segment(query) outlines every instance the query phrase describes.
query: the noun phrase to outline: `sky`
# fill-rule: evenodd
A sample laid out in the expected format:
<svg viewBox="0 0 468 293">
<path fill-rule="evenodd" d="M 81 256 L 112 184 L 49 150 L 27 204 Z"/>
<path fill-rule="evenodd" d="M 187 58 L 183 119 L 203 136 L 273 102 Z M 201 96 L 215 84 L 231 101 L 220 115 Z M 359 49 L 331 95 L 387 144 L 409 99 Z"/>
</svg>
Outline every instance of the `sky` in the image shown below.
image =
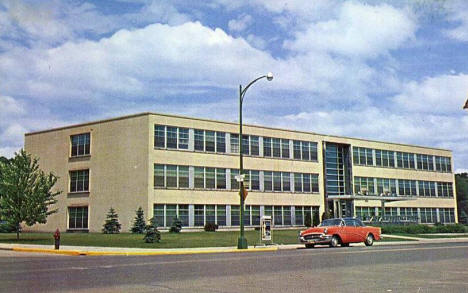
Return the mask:
<svg viewBox="0 0 468 293">
<path fill-rule="evenodd" d="M 16 0 L 0 0 L 0 156 L 12 157 L 24 145 L 24 133 L 143 112 L 164 113 L 236 122 L 238 118 L 238 87 L 270 71 L 275 75 L 272 81 L 260 80 L 247 91 L 244 102 L 243 119 L 245 123 L 328 134 L 448 149 L 453 151 L 455 171 L 468 171 L 468 111 L 461 110 L 468 96 L 468 1 L 416 0 L 410 1 L 260 0 L 166 1 L 162 0 L 68 1 L 48 0 L 38 1 Z"/>
</svg>

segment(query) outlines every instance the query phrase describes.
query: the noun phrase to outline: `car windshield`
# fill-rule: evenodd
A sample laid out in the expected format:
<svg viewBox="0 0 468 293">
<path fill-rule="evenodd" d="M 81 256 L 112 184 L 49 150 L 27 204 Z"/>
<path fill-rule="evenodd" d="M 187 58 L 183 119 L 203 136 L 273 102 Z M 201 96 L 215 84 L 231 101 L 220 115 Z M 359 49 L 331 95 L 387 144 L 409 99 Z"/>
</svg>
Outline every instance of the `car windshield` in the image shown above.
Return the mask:
<svg viewBox="0 0 468 293">
<path fill-rule="evenodd" d="M 341 219 L 329 219 L 322 221 L 322 222 L 319 226 L 323 227 L 332 226 L 340 226 L 341 222 Z"/>
</svg>

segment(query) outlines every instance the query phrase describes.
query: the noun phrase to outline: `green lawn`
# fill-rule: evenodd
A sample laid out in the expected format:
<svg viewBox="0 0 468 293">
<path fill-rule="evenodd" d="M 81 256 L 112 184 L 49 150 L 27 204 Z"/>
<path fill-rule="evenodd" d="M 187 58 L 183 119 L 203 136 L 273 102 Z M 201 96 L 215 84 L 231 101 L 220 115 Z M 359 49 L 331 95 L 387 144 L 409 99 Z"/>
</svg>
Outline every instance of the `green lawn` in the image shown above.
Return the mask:
<svg viewBox="0 0 468 293">
<path fill-rule="evenodd" d="M 178 233 L 162 233 L 160 243 L 147 244 L 143 240 L 143 235 L 139 234 L 122 233 L 113 235 L 97 233 L 61 233 L 61 245 L 84 246 L 122 247 L 137 248 L 181 248 L 204 247 L 220 247 L 237 246 L 238 231 L 219 231 L 217 232 L 200 232 Z M 54 245 L 54 241 L 52 233 L 22 233 L 18 242 L 15 233 L 0 233 L 0 242 L 5 243 L 34 244 Z M 273 241 L 277 244 L 298 244 L 297 236 L 299 229 L 292 230 L 273 230 Z M 259 231 L 244 231 L 249 245 L 254 245 L 259 243 Z M 401 241 L 401 239 L 386 237 L 382 241 Z"/>
</svg>

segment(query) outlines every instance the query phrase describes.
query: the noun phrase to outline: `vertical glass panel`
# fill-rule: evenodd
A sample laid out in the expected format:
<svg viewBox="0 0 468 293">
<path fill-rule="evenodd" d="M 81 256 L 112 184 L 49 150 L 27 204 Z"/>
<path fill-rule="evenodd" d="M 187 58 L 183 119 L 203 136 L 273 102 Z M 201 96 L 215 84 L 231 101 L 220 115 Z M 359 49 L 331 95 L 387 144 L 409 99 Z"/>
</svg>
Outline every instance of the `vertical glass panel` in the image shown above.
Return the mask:
<svg viewBox="0 0 468 293">
<path fill-rule="evenodd" d="M 272 151 L 271 138 L 267 137 L 265 137 L 263 138 L 263 142 L 264 156 L 267 157 L 271 157 L 272 155 Z"/>
<path fill-rule="evenodd" d="M 282 190 L 285 192 L 289 192 L 291 191 L 290 182 L 290 173 L 288 172 L 282 172 Z"/>
<path fill-rule="evenodd" d="M 272 172 L 269 172 L 265 171 L 264 174 L 264 190 L 267 191 L 272 191 L 273 189 L 273 179 Z"/>
<path fill-rule="evenodd" d="M 226 226 L 226 206 L 224 205 L 217 205 L 216 218 L 217 216 L 217 224 L 220 226 Z"/>
<path fill-rule="evenodd" d="M 175 205 L 166 205 L 166 226 L 168 227 L 172 226 L 174 218 L 177 217 L 177 206 Z"/>
<path fill-rule="evenodd" d="M 195 205 L 194 208 L 194 225 L 197 226 L 204 226 L 205 222 L 204 221 L 204 205 Z"/>
<path fill-rule="evenodd" d="M 165 225 L 164 220 L 164 205 L 159 204 L 155 204 L 154 207 L 153 213 L 154 215 L 154 219 L 159 227 L 163 226 Z"/>
<path fill-rule="evenodd" d="M 176 188 L 177 186 L 177 166 L 173 165 L 167 165 L 166 168 L 166 187 Z"/>
<path fill-rule="evenodd" d="M 223 132 L 216 132 L 216 152 L 221 153 L 225 153 L 226 151 L 225 136 L 227 135 Z"/>
<path fill-rule="evenodd" d="M 252 225 L 260 225 L 260 206 L 252 206 Z"/>
<path fill-rule="evenodd" d="M 230 137 L 231 149 L 231 153 L 239 153 L 239 135 L 237 134 L 231 134 Z"/>
<path fill-rule="evenodd" d="M 291 225 L 291 207 L 289 206 L 283 206 L 283 224 L 286 225 Z"/>
<path fill-rule="evenodd" d="M 179 210 L 179 218 L 182 223 L 182 226 L 189 226 L 189 206 L 187 205 L 180 205 L 178 206 Z"/>
<path fill-rule="evenodd" d="M 302 206 L 295 206 L 295 225 L 304 225 L 303 208 Z"/>
<path fill-rule="evenodd" d="M 205 151 L 210 152 L 214 152 L 215 150 L 215 132 L 213 131 L 205 131 Z"/>
<path fill-rule="evenodd" d="M 239 175 L 239 170 L 237 169 L 231 169 L 231 189 L 233 190 L 237 190 L 241 187 L 239 187 L 239 183 L 235 177 L 235 176 Z"/>
<path fill-rule="evenodd" d="M 226 169 L 217 168 L 216 171 L 216 188 L 219 189 L 226 189 Z"/>
<path fill-rule="evenodd" d="M 215 205 L 206 205 L 206 212 L 205 216 L 206 220 L 206 224 L 215 224 L 216 217 L 215 216 Z"/>
<path fill-rule="evenodd" d="M 250 153 L 249 136 L 247 135 L 243 135 L 242 138 L 242 153 L 246 155 L 249 155 Z"/>
<path fill-rule="evenodd" d="M 179 166 L 179 173 L 178 180 L 179 184 L 178 187 L 181 188 L 189 188 L 189 167 L 187 166 Z"/>
<path fill-rule="evenodd" d="M 250 189 L 253 190 L 259 190 L 260 188 L 260 184 L 259 171 L 250 170 Z"/>
<path fill-rule="evenodd" d="M 215 187 L 215 169 L 213 168 L 205 168 L 205 188 L 214 189 Z"/>
<path fill-rule="evenodd" d="M 178 148 L 181 149 L 188 149 L 189 139 L 189 129 L 185 128 L 179 128 L 179 137 Z"/>
<path fill-rule="evenodd" d="M 303 180 L 303 191 L 306 192 L 311 192 L 311 175 L 309 174 L 302 174 Z"/>
<path fill-rule="evenodd" d="M 273 157 L 281 157 L 281 152 L 280 148 L 281 142 L 280 144 L 281 140 L 278 138 L 272 138 L 273 155 Z"/>
<path fill-rule="evenodd" d="M 295 192 L 301 192 L 303 191 L 302 186 L 302 174 L 300 173 L 294 173 L 294 188 Z"/>
<path fill-rule="evenodd" d="M 169 127 L 169 125 L 166 129 L 167 139 L 167 148 L 177 148 L 177 128 L 175 127 Z"/>
<path fill-rule="evenodd" d="M 204 168 L 202 167 L 195 167 L 194 170 L 194 187 L 197 188 L 203 188 L 205 187 L 204 182 Z"/>
<path fill-rule="evenodd" d="M 294 140 L 293 143 L 293 150 L 294 154 L 293 152 L 294 159 L 299 159 L 297 160 L 301 159 L 301 142 L 296 140 Z"/>
<path fill-rule="evenodd" d="M 202 130 L 195 129 L 194 132 L 194 149 L 198 151 L 203 151 L 205 150 L 204 141 L 204 131 Z"/>
<path fill-rule="evenodd" d="M 273 172 L 273 181 L 274 191 L 281 191 L 281 172 Z"/>
<path fill-rule="evenodd" d="M 154 145 L 156 147 L 160 147 L 164 148 L 165 146 L 165 126 L 159 125 L 155 125 Z"/>
<path fill-rule="evenodd" d="M 239 226 L 240 224 L 240 209 L 239 205 L 231 205 L 231 226 Z"/>
<path fill-rule="evenodd" d="M 281 157 L 284 158 L 289 158 L 289 140 L 287 139 L 281 139 Z"/>
<path fill-rule="evenodd" d="M 317 161 L 318 160 L 317 147 L 317 143 L 313 142 L 310 142 L 310 159 L 314 161 Z"/>
<path fill-rule="evenodd" d="M 250 154 L 253 156 L 258 156 L 259 154 L 259 137 L 257 136 L 250 136 Z"/>
<path fill-rule="evenodd" d="M 310 160 L 310 149 L 309 142 L 303 141 L 302 142 L 302 160 Z"/>
</svg>

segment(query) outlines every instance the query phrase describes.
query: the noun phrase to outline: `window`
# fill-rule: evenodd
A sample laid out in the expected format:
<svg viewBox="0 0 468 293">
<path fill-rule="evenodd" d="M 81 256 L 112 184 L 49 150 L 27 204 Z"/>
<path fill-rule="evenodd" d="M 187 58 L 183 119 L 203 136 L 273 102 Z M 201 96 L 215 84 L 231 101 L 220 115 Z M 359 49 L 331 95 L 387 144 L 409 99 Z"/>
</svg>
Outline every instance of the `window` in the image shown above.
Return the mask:
<svg viewBox="0 0 468 293">
<path fill-rule="evenodd" d="M 288 172 L 282 172 L 282 191 L 286 192 L 290 192 L 291 191 L 290 182 L 290 173 Z"/>
<path fill-rule="evenodd" d="M 189 205 L 178 205 L 178 214 L 179 220 L 182 222 L 182 226 L 189 226 Z"/>
<path fill-rule="evenodd" d="M 396 152 L 397 162 L 397 167 L 399 168 L 414 169 L 415 167 L 415 165 L 414 154 L 410 153 L 398 152 Z"/>
<path fill-rule="evenodd" d="M 226 226 L 226 206 L 224 205 L 217 205 L 216 208 L 216 212 L 217 224 L 220 226 Z"/>
<path fill-rule="evenodd" d="M 68 215 L 69 219 L 68 224 L 68 229 L 88 229 L 88 207 L 69 207 L 68 210 Z"/>
<path fill-rule="evenodd" d="M 271 142 L 271 138 L 265 137 L 264 136 L 263 141 L 264 157 L 270 157 L 272 156 L 271 147 L 272 147 Z"/>
<path fill-rule="evenodd" d="M 178 187 L 181 188 L 189 188 L 189 167 L 187 166 L 178 166 Z"/>
<path fill-rule="evenodd" d="M 397 194 L 396 189 L 396 180 L 394 179 L 377 178 L 377 194 L 380 195 L 389 196 L 394 196 Z"/>
<path fill-rule="evenodd" d="M 165 226 L 165 220 L 164 222 L 165 216 L 165 210 L 164 212 L 165 207 L 164 205 L 158 204 L 156 205 L 154 205 L 154 219 L 158 226 Z"/>
<path fill-rule="evenodd" d="M 232 134 L 230 135 L 231 153 L 239 153 L 239 135 L 237 134 Z"/>
<path fill-rule="evenodd" d="M 439 212 L 440 222 L 443 223 L 455 223 L 455 219 L 454 210 L 453 208 L 439 208 Z"/>
<path fill-rule="evenodd" d="M 356 207 L 356 217 L 361 219 L 362 220 L 366 221 L 370 220 L 374 217 L 376 216 L 375 207 Z"/>
<path fill-rule="evenodd" d="M 310 160 L 310 155 L 309 142 L 302 141 L 301 143 L 302 145 L 302 160 Z"/>
<path fill-rule="evenodd" d="M 205 188 L 210 189 L 214 189 L 215 187 L 215 168 L 205 168 Z"/>
<path fill-rule="evenodd" d="M 438 197 L 453 197 L 453 190 L 452 183 L 448 182 L 437 182 L 437 185 Z"/>
<path fill-rule="evenodd" d="M 239 226 L 240 224 L 240 206 L 236 205 L 231 205 L 231 226 Z"/>
<path fill-rule="evenodd" d="M 312 188 L 312 192 L 314 192 L 318 193 L 319 191 L 318 174 L 311 174 L 311 180 Z"/>
<path fill-rule="evenodd" d="M 226 189 L 226 169 L 217 168 L 216 171 L 216 188 L 219 189 Z"/>
<path fill-rule="evenodd" d="M 166 143 L 166 147 L 169 148 L 177 149 L 177 128 L 175 127 L 171 127 L 167 126 L 166 129 L 167 140 Z"/>
<path fill-rule="evenodd" d="M 195 205 L 194 208 L 194 226 L 204 226 L 204 205 Z"/>
<path fill-rule="evenodd" d="M 250 170 L 250 177 L 249 175 L 250 181 L 250 190 L 260 190 L 260 182 L 259 171 L 256 171 Z"/>
<path fill-rule="evenodd" d="M 301 159 L 301 142 L 296 140 L 294 140 L 293 143 L 293 158 L 299 160 Z"/>
<path fill-rule="evenodd" d="M 169 227 L 172 226 L 173 221 L 176 216 L 177 218 L 177 205 L 173 204 L 174 205 L 166 205 L 166 222 L 165 226 Z"/>
<path fill-rule="evenodd" d="M 245 135 L 243 135 L 242 138 L 242 153 L 246 155 L 249 155 L 250 153 L 249 136 Z"/>
<path fill-rule="evenodd" d="M 435 197 L 436 196 L 435 187 L 435 182 L 425 181 L 418 181 L 419 191 L 419 196 Z"/>
<path fill-rule="evenodd" d="M 195 129 L 194 132 L 194 149 L 198 151 L 203 151 L 205 150 L 204 141 L 204 131 L 202 130 Z"/>
<path fill-rule="evenodd" d="M 319 192 L 318 178 L 318 174 L 310 174 L 294 173 L 294 182 L 295 192 Z"/>
<path fill-rule="evenodd" d="M 205 224 L 215 224 L 216 222 L 216 216 L 215 209 L 215 205 L 206 205 L 205 220 Z"/>
<path fill-rule="evenodd" d="M 90 154 L 90 133 L 83 133 L 85 134 L 73 135 L 70 137 L 71 141 L 71 155 L 72 157 L 88 155 Z"/>
<path fill-rule="evenodd" d="M 289 206 L 283 206 L 283 225 L 291 225 L 291 207 Z"/>
<path fill-rule="evenodd" d="M 159 125 L 155 125 L 154 144 L 155 147 L 165 148 L 165 126 Z"/>
<path fill-rule="evenodd" d="M 272 138 L 272 146 L 273 150 L 272 155 L 273 153 L 273 157 L 277 157 L 277 158 L 281 157 L 281 140 L 278 138 Z"/>
<path fill-rule="evenodd" d="M 420 211 L 421 223 L 436 223 L 437 221 L 437 209 L 435 208 L 420 208 Z"/>
<path fill-rule="evenodd" d="M 417 165 L 418 169 L 423 170 L 432 171 L 434 170 L 433 157 L 434 156 L 428 155 L 417 154 Z"/>
<path fill-rule="evenodd" d="M 173 165 L 167 165 L 166 168 L 166 187 L 171 188 L 177 188 L 177 166 Z"/>
<path fill-rule="evenodd" d="M 189 130 L 186 128 L 180 128 L 178 129 L 179 133 L 179 137 L 178 148 L 181 149 L 188 149 L 189 139 Z"/>
<path fill-rule="evenodd" d="M 284 158 L 289 158 L 289 140 L 287 139 L 281 139 L 281 157 Z"/>
<path fill-rule="evenodd" d="M 245 206 L 244 213 L 244 225 L 249 226 L 251 225 L 251 219 L 250 217 L 251 213 L 250 209 L 251 211 L 251 206 L 247 206 L 249 205 Z"/>
<path fill-rule="evenodd" d="M 259 154 L 259 137 L 257 136 L 250 136 L 250 154 L 253 156 L 258 156 Z"/>
<path fill-rule="evenodd" d="M 216 152 L 221 153 L 225 153 L 226 151 L 226 147 L 225 140 L 226 134 L 223 132 L 216 132 Z"/>
<path fill-rule="evenodd" d="M 353 147 L 353 161 L 355 165 L 373 166 L 373 158 L 372 149 L 360 147 Z"/>
<path fill-rule="evenodd" d="M 260 225 L 260 206 L 252 206 L 251 209 L 252 221 L 252 225 Z"/>
<path fill-rule="evenodd" d="M 451 161 L 449 157 L 443 157 L 435 156 L 436 168 L 437 171 L 442 172 L 451 172 Z"/>
<path fill-rule="evenodd" d="M 376 162 L 376 166 L 385 167 L 395 167 L 394 154 L 394 152 L 392 151 L 380 150 L 375 150 Z"/>
<path fill-rule="evenodd" d="M 204 182 L 204 168 L 202 167 L 195 167 L 194 170 L 194 187 L 197 188 L 203 188 L 205 187 Z"/>
<path fill-rule="evenodd" d="M 231 169 L 231 189 L 233 190 L 237 190 L 241 187 L 239 187 L 239 183 L 236 178 L 237 175 L 239 175 L 239 170 L 237 169 Z"/>
<path fill-rule="evenodd" d="M 215 152 L 215 132 L 213 131 L 205 131 L 205 151 L 210 152 Z"/>
<path fill-rule="evenodd" d="M 264 174 L 264 190 L 267 191 L 272 191 L 273 189 L 273 177 L 272 172 L 269 172 L 265 171 Z"/>
<path fill-rule="evenodd" d="M 318 156 L 317 153 L 317 143 L 315 142 L 310 142 L 294 140 L 293 143 L 293 158 L 298 160 L 317 161 Z"/>
<path fill-rule="evenodd" d="M 154 136 L 154 147 L 160 148 L 183 149 L 188 149 L 189 135 L 189 130 L 186 128 L 181 128 L 169 126 L 159 125 L 155 125 Z"/>
<path fill-rule="evenodd" d="M 368 195 L 375 194 L 374 185 L 374 178 L 364 177 L 355 177 L 354 180 L 355 193 L 358 194 Z"/>
<path fill-rule="evenodd" d="M 399 191 L 399 195 L 417 195 L 416 190 L 416 181 L 414 180 L 407 180 L 399 179 L 398 181 Z"/>
<path fill-rule="evenodd" d="M 165 178 L 164 165 L 155 164 L 154 167 L 154 186 L 157 187 L 165 187 Z"/>
<path fill-rule="evenodd" d="M 88 192 L 89 190 L 89 170 L 79 170 L 75 171 L 70 171 L 70 192 Z"/>
<path fill-rule="evenodd" d="M 283 219 L 282 210 L 282 206 L 274 206 L 273 213 L 273 221 L 275 226 L 279 226 L 283 225 Z"/>
<path fill-rule="evenodd" d="M 274 191 L 281 191 L 281 172 L 273 172 L 273 185 Z"/>
<path fill-rule="evenodd" d="M 294 173 L 294 188 L 295 192 L 301 192 L 303 191 L 302 184 L 302 174 L 300 173 Z"/>
<path fill-rule="evenodd" d="M 311 192 L 311 178 L 310 174 L 302 174 L 303 180 L 303 191 L 306 192 Z"/>
</svg>

